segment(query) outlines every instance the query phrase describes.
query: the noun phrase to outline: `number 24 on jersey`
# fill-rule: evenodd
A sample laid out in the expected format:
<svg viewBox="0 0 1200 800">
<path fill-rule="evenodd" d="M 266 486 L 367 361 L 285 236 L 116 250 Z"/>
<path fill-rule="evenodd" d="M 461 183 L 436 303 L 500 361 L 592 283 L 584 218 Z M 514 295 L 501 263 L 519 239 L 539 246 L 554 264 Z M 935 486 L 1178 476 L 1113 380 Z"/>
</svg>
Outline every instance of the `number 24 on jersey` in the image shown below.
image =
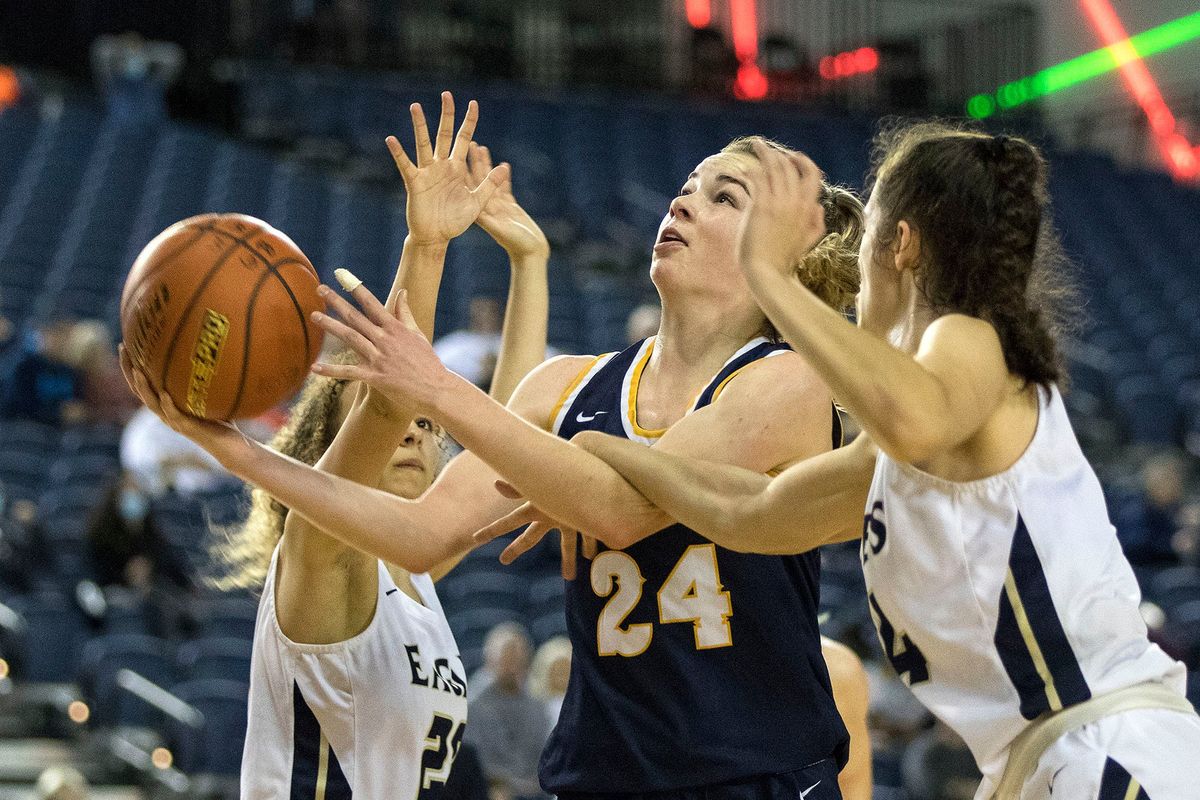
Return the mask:
<svg viewBox="0 0 1200 800">
<path fill-rule="evenodd" d="M 660 624 L 692 622 L 694 626 L 695 645 L 698 650 L 732 646 L 732 634 L 728 619 L 733 614 L 730 594 L 722 589 L 714 544 L 688 546 L 657 593 Z M 622 627 L 625 619 L 641 599 L 645 581 L 635 560 L 622 551 L 608 550 L 597 555 L 593 560 L 590 575 L 592 589 L 599 597 L 611 597 L 602 610 L 597 623 L 597 642 L 600 656 L 617 655 L 631 657 L 645 652 L 653 638 L 653 623 L 638 623 Z"/>
</svg>

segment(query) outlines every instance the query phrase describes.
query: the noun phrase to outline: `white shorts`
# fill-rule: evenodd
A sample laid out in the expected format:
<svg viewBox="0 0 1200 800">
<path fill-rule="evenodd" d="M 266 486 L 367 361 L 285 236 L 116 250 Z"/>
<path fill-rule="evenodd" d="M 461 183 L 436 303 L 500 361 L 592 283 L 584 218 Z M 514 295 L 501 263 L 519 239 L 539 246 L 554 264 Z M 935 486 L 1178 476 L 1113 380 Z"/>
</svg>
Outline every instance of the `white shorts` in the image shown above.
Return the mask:
<svg viewBox="0 0 1200 800">
<path fill-rule="evenodd" d="M 1200 797 L 1200 716 L 1166 709 L 1139 709 L 1124 712 L 1105 718 L 1064 735 L 1043 754 L 1034 773 L 1023 786 L 1020 800 L 1195 800 Z"/>
</svg>

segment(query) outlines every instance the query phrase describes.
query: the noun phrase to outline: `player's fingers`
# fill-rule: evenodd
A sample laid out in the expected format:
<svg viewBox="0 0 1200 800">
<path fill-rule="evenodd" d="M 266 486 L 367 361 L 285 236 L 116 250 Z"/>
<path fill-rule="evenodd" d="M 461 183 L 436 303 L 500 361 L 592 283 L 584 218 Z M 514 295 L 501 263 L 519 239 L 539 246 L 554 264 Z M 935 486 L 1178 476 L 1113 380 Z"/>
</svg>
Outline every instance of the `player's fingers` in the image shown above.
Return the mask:
<svg viewBox="0 0 1200 800">
<path fill-rule="evenodd" d="M 509 181 L 509 168 L 507 164 L 501 164 L 490 171 L 487 176 L 471 193 L 477 197 L 480 209 L 485 206 L 495 192 Z"/>
<path fill-rule="evenodd" d="M 406 290 L 401 293 L 398 300 L 395 317 L 406 329 L 413 332 L 420 333 L 420 329 L 418 325 L 407 301 L 407 292 Z"/>
<path fill-rule="evenodd" d="M 507 498 L 516 500 L 524 498 L 522 493 L 509 483 L 501 479 L 497 479 L 494 483 L 496 489 L 498 493 Z"/>
<path fill-rule="evenodd" d="M 331 364 L 324 362 L 315 362 L 311 368 L 312 373 L 340 380 L 369 382 L 369 378 L 374 375 L 361 366 L 348 364 Z"/>
<path fill-rule="evenodd" d="M 398 139 L 394 136 L 388 136 L 385 141 L 389 151 L 396 165 L 406 183 L 416 168 L 412 162 Z"/>
<path fill-rule="evenodd" d="M 323 285 L 317 288 L 319 295 L 325 300 L 328 310 L 332 309 L 343 322 L 372 342 L 380 335 L 379 326 L 370 319 L 352 304 L 338 294 L 329 287 Z M 325 326 L 325 321 L 317 323 Z M 326 314 L 326 319 L 330 318 Z"/>
<path fill-rule="evenodd" d="M 483 544 L 534 521 L 536 517 L 535 509 L 527 503 L 477 532 L 472 536 L 476 544 Z"/>
<path fill-rule="evenodd" d="M 517 537 L 500 555 L 500 560 L 502 564 L 508 565 L 537 545 L 549 531 L 555 529 L 552 524 L 539 520 L 531 523 L 522 534 Z"/>
<path fill-rule="evenodd" d="M 375 324 L 384 327 L 395 320 L 395 317 L 362 282 L 348 270 L 340 268 L 334 271 L 335 276 L 342 288 L 352 296 L 367 317 Z"/>
<path fill-rule="evenodd" d="M 465 160 L 469 150 L 478 120 L 478 103 L 474 100 L 470 100 L 467 111 L 454 142 L 453 148 L 448 156 L 453 159 Z"/>
<path fill-rule="evenodd" d="M 598 545 L 597 541 L 593 536 L 582 535 L 582 552 L 585 559 L 591 560 L 598 554 Z"/>
<path fill-rule="evenodd" d="M 312 312 L 311 320 L 327 332 L 346 344 L 357 353 L 370 357 L 378 353 L 378 349 L 366 337 L 340 321 L 321 312 Z"/>
<path fill-rule="evenodd" d="M 443 91 L 441 95 L 441 113 L 434 151 L 434 158 L 444 159 L 449 157 L 453 138 L 454 112 L 454 103 L 452 94 L 448 91 Z"/>
<path fill-rule="evenodd" d="M 412 103 L 410 107 L 417 160 L 417 167 L 425 167 L 433 157 L 433 150 L 423 109 L 419 103 Z"/>
<path fill-rule="evenodd" d="M 576 531 L 569 529 L 564 529 L 560 531 L 561 551 L 561 573 L 564 580 L 573 581 L 576 576 L 578 535 Z"/>
</svg>

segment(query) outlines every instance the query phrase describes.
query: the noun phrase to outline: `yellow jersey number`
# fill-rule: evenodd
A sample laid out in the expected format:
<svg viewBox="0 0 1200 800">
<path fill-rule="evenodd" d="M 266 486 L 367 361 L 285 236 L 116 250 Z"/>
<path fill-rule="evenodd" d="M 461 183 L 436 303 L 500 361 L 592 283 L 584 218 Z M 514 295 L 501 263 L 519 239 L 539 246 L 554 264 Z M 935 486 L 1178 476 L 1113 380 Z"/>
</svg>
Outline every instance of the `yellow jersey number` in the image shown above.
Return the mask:
<svg viewBox="0 0 1200 800">
<path fill-rule="evenodd" d="M 730 595 L 721 585 L 715 544 L 688 546 L 657 593 L 659 620 L 662 624 L 691 622 L 694 626 L 695 645 L 698 650 L 732 646 L 732 633 L 728 619 L 733 615 Z M 611 597 L 602 610 L 597 623 L 597 642 L 600 656 L 638 656 L 648 648 L 653 636 L 653 625 L 649 623 L 622 625 L 641 598 L 645 581 L 635 560 L 622 551 L 608 550 L 597 555 L 592 562 L 590 577 L 593 590 L 599 597 Z"/>
</svg>

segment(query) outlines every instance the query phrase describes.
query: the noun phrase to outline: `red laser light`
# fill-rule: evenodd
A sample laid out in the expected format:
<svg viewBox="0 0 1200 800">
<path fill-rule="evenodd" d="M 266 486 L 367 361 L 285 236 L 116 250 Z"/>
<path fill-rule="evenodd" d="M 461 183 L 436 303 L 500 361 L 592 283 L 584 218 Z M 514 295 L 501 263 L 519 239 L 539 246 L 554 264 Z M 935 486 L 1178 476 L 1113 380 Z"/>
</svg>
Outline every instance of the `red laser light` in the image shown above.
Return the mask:
<svg viewBox="0 0 1200 800">
<path fill-rule="evenodd" d="M 1081 0 L 1081 5 L 1105 45 L 1111 48 L 1122 76 L 1131 94 L 1146 115 L 1160 152 L 1173 174 L 1180 179 L 1200 177 L 1200 147 L 1193 147 L 1176 128 L 1176 120 L 1162 96 L 1157 84 L 1135 48 L 1128 42 L 1129 36 L 1109 0 Z"/>
<path fill-rule="evenodd" d="M 766 96 L 769 86 L 768 79 L 754 62 L 745 62 L 739 67 L 734 88 L 735 96 L 740 99 L 759 100 Z"/>
<path fill-rule="evenodd" d="M 711 0 L 686 0 L 686 13 L 689 24 L 694 28 L 703 28 L 709 25 L 711 21 Z"/>
<path fill-rule="evenodd" d="M 758 35 L 756 5 L 755 0 L 729 0 L 731 31 L 735 53 L 739 61 L 743 62 L 756 60 L 758 49 Z"/>
<path fill-rule="evenodd" d="M 818 70 L 821 77 L 826 80 L 833 80 L 873 71 L 878 68 L 880 61 L 879 52 L 873 47 L 862 47 L 855 50 L 823 57 L 818 61 Z"/>
</svg>

